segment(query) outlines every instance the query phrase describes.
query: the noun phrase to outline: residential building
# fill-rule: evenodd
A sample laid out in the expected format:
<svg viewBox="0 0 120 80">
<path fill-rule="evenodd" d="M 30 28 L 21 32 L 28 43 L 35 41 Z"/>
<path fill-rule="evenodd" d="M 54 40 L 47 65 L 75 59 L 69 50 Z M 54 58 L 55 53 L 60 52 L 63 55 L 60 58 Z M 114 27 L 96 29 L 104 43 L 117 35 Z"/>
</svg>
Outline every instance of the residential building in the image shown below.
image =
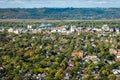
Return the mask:
<svg viewBox="0 0 120 80">
<path fill-rule="evenodd" d="M 83 58 L 83 52 L 82 51 L 80 52 L 73 52 L 72 55 L 74 57 Z"/>
</svg>

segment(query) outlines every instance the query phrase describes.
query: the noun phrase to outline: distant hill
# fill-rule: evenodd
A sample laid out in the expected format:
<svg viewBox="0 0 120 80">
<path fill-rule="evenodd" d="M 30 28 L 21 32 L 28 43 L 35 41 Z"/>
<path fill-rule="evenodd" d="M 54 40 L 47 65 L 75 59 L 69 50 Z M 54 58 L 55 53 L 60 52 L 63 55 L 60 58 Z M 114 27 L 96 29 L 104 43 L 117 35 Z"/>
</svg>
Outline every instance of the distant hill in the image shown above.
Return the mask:
<svg viewBox="0 0 120 80">
<path fill-rule="evenodd" d="M 1 7 L 0 12 L 0 19 L 36 19 L 51 20 L 99 20 L 114 19 L 120 19 L 120 8 L 30 8 L 32 9 L 28 8 L 29 9 L 21 8 L 10 8 L 2 9 Z"/>
</svg>

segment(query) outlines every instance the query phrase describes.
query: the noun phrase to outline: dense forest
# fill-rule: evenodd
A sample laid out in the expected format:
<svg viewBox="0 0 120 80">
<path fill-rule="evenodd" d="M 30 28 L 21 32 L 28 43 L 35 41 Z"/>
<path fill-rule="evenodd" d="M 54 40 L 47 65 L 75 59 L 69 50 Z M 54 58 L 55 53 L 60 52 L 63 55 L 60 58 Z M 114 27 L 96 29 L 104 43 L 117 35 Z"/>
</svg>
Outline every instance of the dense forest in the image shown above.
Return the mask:
<svg viewBox="0 0 120 80">
<path fill-rule="evenodd" d="M 52 20 L 99 20 L 114 19 L 120 19 L 120 8 L 27 8 L 29 9 L 21 8 L 4 8 L 6 9 L 1 8 L 0 11 L 0 19 L 37 19 Z"/>
</svg>

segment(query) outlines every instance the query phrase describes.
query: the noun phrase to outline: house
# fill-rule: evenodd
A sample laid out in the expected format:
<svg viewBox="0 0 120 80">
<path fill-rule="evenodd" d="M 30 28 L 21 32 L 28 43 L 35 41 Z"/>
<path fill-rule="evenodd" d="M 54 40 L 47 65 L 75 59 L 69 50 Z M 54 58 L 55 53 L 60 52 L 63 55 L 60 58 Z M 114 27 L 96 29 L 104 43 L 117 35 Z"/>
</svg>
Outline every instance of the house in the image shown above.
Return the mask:
<svg viewBox="0 0 120 80">
<path fill-rule="evenodd" d="M 119 28 L 115 28 L 116 32 L 119 33 L 120 31 L 120 29 Z"/>
<path fill-rule="evenodd" d="M 11 32 L 15 31 L 14 30 L 13 28 L 10 28 L 6 31 Z"/>
<path fill-rule="evenodd" d="M 116 55 L 116 61 L 120 61 L 120 51 L 119 49 Z"/>
<path fill-rule="evenodd" d="M 21 32 L 18 30 L 14 30 L 13 33 L 18 34 Z"/>
<path fill-rule="evenodd" d="M 110 32 L 114 32 L 114 29 L 112 28 L 110 28 Z"/>
<path fill-rule="evenodd" d="M 116 50 L 112 48 L 110 48 L 109 51 L 110 54 L 112 54 L 116 55 L 117 54 L 117 50 Z"/>
<path fill-rule="evenodd" d="M 100 59 L 95 55 L 89 55 L 87 56 L 83 59 L 87 62 L 91 62 L 92 61 L 94 63 L 96 63 L 100 61 Z"/>
<path fill-rule="evenodd" d="M 65 73 L 65 75 L 64 80 L 68 80 L 73 76 L 71 74 L 67 73 Z"/>
<path fill-rule="evenodd" d="M 32 27 L 33 26 L 29 25 L 28 24 L 27 29 L 31 29 Z"/>
<path fill-rule="evenodd" d="M 57 31 L 57 29 L 52 29 L 51 31 L 52 33 L 56 33 Z"/>
<path fill-rule="evenodd" d="M 79 52 L 73 52 L 71 56 L 74 57 L 83 58 L 83 51 Z"/>
<path fill-rule="evenodd" d="M 108 25 L 106 24 L 102 26 L 102 30 L 106 32 L 110 31 L 110 29 Z"/>
<path fill-rule="evenodd" d="M 119 76 L 120 76 L 120 70 L 116 69 L 113 69 L 112 72 L 114 75 Z"/>
</svg>

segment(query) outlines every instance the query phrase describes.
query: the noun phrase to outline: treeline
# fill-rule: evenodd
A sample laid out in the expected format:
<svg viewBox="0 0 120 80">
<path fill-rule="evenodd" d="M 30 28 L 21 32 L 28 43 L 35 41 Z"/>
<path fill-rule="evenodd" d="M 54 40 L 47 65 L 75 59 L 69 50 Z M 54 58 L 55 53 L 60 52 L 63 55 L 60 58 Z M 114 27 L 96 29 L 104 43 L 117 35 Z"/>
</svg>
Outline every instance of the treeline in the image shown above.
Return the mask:
<svg viewBox="0 0 120 80">
<path fill-rule="evenodd" d="M 24 8 L 4 8 L 6 9 L 1 8 L 0 11 L 0 19 L 38 19 L 53 20 L 98 20 L 113 19 L 120 19 L 120 8 L 26 8 L 28 9 Z"/>
<path fill-rule="evenodd" d="M 78 27 L 94 27 L 101 28 L 103 25 L 107 24 L 108 26 L 112 28 L 113 27 L 120 28 L 120 20 L 114 20 L 112 21 L 77 21 L 67 22 L 63 21 L 59 22 L 0 22 L 0 26 L 6 28 L 11 28 L 9 27 L 15 28 L 19 28 L 17 27 L 21 28 L 20 27 L 24 28 L 28 26 L 26 25 L 32 25 L 33 28 L 35 28 L 41 25 L 42 23 L 47 24 L 51 24 L 57 27 L 64 26 L 64 25 L 68 25 L 69 26 L 74 25 Z"/>
</svg>

